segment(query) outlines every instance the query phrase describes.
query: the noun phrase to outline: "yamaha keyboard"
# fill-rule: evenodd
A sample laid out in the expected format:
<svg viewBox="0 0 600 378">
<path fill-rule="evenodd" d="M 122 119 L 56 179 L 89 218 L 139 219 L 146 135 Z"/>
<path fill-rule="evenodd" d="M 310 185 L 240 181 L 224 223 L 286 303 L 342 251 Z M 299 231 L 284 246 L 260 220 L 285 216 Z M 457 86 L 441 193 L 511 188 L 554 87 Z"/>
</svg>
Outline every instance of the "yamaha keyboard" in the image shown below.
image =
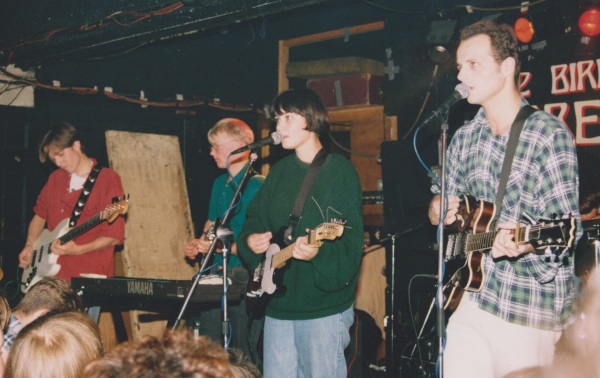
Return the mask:
<svg viewBox="0 0 600 378">
<path fill-rule="evenodd" d="M 136 302 L 159 302 L 170 301 L 183 302 L 192 285 L 192 280 L 171 280 L 122 277 L 104 278 L 93 278 L 73 277 L 71 284 L 72 288 L 83 297 L 85 304 L 94 305 L 112 298 L 115 299 L 120 298 L 139 301 Z M 189 303 L 220 302 L 223 296 L 223 284 L 198 284 Z M 227 299 L 233 301 L 240 301 L 245 294 L 244 284 L 228 284 Z"/>
</svg>

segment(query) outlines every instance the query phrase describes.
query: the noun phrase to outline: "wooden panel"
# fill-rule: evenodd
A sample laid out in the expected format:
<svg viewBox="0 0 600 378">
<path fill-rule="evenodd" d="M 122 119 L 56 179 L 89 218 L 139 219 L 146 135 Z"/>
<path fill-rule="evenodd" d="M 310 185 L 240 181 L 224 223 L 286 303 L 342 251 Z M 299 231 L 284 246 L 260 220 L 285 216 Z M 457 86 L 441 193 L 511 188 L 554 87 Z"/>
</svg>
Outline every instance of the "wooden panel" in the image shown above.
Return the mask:
<svg viewBox="0 0 600 378">
<path fill-rule="evenodd" d="M 350 124 L 351 140 L 350 149 L 354 152 L 351 156 L 351 160 L 355 166 L 360 176 L 363 191 L 373 191 L 377 190 L 377 180 L 381 178 L 381 167 L 377 160 L 380 150 L 380 146 L 383 141 L 396 139 L 395 117 L 386 117 L 383 112 L 383 106 L 362 106 L 358 107 L 347 107 L 331 108 L 329 111 L 329 116 L 331 123 L 337 123 Z"/>
<path fill-rule="evenodd" d="M 298 62 L 289 62 L 285 68 L 286 74 L 288 78 L 295 78 L 310 79 L 367 73 L 382 76 L 385 74 L 384 63 L 363 57 L 352 56 L 350 57 L 344 57 Z"/>
<path fill-rule="evenodd" d="M 122 254 L 124 275 L 129 277 L 174 279 L 190 279 L 197 270 L 185 261 L 183 251 L 184 244 L 193 237 L 193 229 L 185 180 L 178 138 L 174 136 L 113 131 L 106 131 L 107 150 L 110 166 L 120 174 L 125 192 L 130 195 L 130 203 L 125 225 L 125 241 Z M 141 311 L 131 311 L 132 338 L 137 339 L 146 334 L 161 335 L 166 326 L 166 320 L 146 322 L 140 321 Z"/>
<path fill-rule="evenodd" d="M 376 191 L 378 187 L 378 182 L 381 178 L 381 166 L 378 161 L 382 141 L 397 140 L 397 118 L 385 116 L 383 106 L 349 106 L 329 109 L 330 123 L 349 125 L 351 135 L 350 139 L 351 159 L 359 175 L 363 191 Z M 383 206 L 378 204 L 363 205 L 364 224 L 376 226 L 383 225 Z"/>
</svg>

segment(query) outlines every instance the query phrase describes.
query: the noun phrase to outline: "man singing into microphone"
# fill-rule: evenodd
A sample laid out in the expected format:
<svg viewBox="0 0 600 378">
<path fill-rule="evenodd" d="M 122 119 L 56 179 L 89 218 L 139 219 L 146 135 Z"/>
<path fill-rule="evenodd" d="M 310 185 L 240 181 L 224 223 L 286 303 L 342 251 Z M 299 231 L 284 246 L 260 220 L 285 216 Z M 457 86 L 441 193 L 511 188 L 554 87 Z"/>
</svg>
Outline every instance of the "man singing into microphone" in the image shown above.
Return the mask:
<svg viewBox="0 0 600 378">
<path fill-rule="evenodd" d="M 210 237 L 206 235 L 214 234 L 214 224 L 217 219 L 222 219 L 230 204 L 237 187 L 243 176 L 249 163 L 250 150 L 241 153 L 231 154 L 234 150 L 241 148 L 254 141 L 254 136 L 252 131 L 246 123 L 238 119 L 228 118 L 219 121 L 208 131 L 208 140 L 211 146 L 211 155 L 214 159 L 218 168 L 224 169 L 229 168 L 227 172 L 216 178 L 213 184 L 209 206 L 208 219 L 205 223 L 203 233 L 198 239 L 194 239 L 188 242 L 184 249 L 186 257 L 195 258 L 199 253 L 203 254 L 207 253 L 211 244 Z M 264 177 L 257 175 L 252 170 L 252 175 L 242 189 L 241 200 L 236 202 L 229 224 L 234 233 L 233 240 L 230 246 L 230 255 L 228 259 L 228 277 L 235 283 L 246 284 L 250 275 L 237 256 L 237 246 L 235 242 L 246 217 L 246 207 L 258 191 L 264 181 Z M 228 315 L 231 326 L 231 341 L 229 346 L 243 350 L 248 356 L 250 352 L 248 345 L 248 318 L 244 302 L 228 305 Z M 216 341 L 222 341 L 222 313 L 220 304 L 209 304 L 207 309 L 200 314 L 200 332 Z M 206 265 L 215 264 L 215 270 L 220 269 L 223 257 L 218 249 L 213 261 Z"/>
<path fill-rule="evenodd" d="M 465 292 L 458 307 L 448 322 L 443 363 L 445 377 L 503 377 L 515 370 L 531 366 L 549 364 L 553 359 L 554 347 L 569 317 L 575 293 L 573 267 L 568 248 L 558 247 L 546 256 L 535 253 L 532 244 L 514 242 L 515 223 L 530 218 L 535 220 L 552 218 L 552 214 L 563 214 L 579 219 L 577 159 L 573 137 L 565 125 L 557 118 L 543 111 L 537 111 L 528 117 L 523 126 L 512 161 L 512 166 L 501 205 L 498 229 L 491 251 L 484 253 L 482 264 L 484 274 L 481 291 Z M 452 224 L 457 218 L 459 195 L 467 194 L 490 203 L 495 203 L 511 128 L 518 113 L 527 103 L 519 92 L 520 50 L 510 25 L 498 25 L 491 21 L 480 21 L 463 29 L 457 53 L 458 79 L 469 88 L 468 103 L 482 105 L 475 118 L 457 131 L 448 148 L 446 173 L 449 198 L 444 224 Z M 429 218 L 434 225 L 440 222 L 440 198 L 436 195 L 429 206 Z"/>
</svg>

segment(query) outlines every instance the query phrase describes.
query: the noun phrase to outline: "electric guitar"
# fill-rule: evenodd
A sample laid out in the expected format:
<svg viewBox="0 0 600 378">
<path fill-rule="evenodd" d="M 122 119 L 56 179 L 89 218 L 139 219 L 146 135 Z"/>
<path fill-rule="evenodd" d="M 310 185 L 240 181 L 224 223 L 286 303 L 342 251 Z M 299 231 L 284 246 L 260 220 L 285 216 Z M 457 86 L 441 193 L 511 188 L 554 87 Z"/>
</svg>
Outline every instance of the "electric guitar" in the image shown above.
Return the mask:
<svg viewBox="0 0 600 378">
<path fill-rule="evenodd" d="M 59 256 L 51 252 L 51 245 L 54 240 L 59 239 L 62 245 L 83 234 L 105 220 L 111 223 L 120 215 L 126 213 L 128 209 L 128 200 L 124 198 L 117 202 L 106 206 L 104 210 L 78 226 L 71 229 L 68 226 L 70 219 L 67 218 L 61 221 L 52 232 L 47 229 L 43 230 L 34 244 L 31 263 L 25 268 L 22 275 L 21 290 L 25 294 L 31 286 L 41 280 L 42 278 L 55 276 L 59 271 L 61 267 L 57 262 Z"/>
<path fill-rule="evenodd" d="M 265 259 L 257 267 L 248 283 L 248 287 L 246 295 L 246 307 L 248 312 L 256 314 L 261 313 L 271 295 L 276 296 L 281 296 L 285 294 L 286 289 L 283 283 L 283 275 L 288 266 L 288 262 L 292 257 L 294 248 L 294 244 L 287 245 L 282 250 L 278 243 L 272 243 L 265 253 Z M 308 244 L 314 247 L 319 247 L 323 244 L 323 240 L 333 240 L 343 235 L 345 221 L 335 220 L 331 222 L 323 223 L 313 230 L 308 233 Z M 283 228 L 278 234 L 282 234 Z"/>
<path fill-rule="evenodd" d="M 464 265 L 455 272 L 444 287 L 446 300 L 444 308 L 454 310 L 459 302 L 464 290 L 477 292 L 481 290 L 485 275 L 482 262 L 484 254 L 491 249 L 498 231 L 489 231 L 496 211 L 495 204 L 481 200 L 477 200 L 470 196 L 463 196 L 457 215 L 457 221 L 450 227 L 455 229 L 458 233 L 449 235 L 446 247 L 445 260 L 450 261 L 455 260 L 459 261 L 464 260 Z M 515 244 L 530 243 L 537 251 L 548 247 L 571 247 L 575 238 L 576 223 L 574 217 L 564 219 L 541 220 L 535 225 L 517 224 L 514 234 L 514 240 Z"/>
</svg>

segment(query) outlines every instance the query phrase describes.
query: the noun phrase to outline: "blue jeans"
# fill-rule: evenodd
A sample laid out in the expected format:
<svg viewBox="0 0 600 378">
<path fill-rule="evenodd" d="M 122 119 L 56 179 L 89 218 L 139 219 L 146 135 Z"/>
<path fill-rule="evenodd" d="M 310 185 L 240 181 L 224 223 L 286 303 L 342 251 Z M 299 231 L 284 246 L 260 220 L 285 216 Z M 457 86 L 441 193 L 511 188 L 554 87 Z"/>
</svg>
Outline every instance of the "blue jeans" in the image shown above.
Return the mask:
<svg viewBox="0 0 600 378">
<path fill-rule="evenodd" d="M 349 329 L 354 322 L 354 311 L 351 307 L 341 313 L 322 318 L 307 320 L 282 320 L 266 317 L 264 329 L 264 378 L 336 378 L 347 377 L 347 367 L 344 352 L 350 341 Z"/>
</svg>

